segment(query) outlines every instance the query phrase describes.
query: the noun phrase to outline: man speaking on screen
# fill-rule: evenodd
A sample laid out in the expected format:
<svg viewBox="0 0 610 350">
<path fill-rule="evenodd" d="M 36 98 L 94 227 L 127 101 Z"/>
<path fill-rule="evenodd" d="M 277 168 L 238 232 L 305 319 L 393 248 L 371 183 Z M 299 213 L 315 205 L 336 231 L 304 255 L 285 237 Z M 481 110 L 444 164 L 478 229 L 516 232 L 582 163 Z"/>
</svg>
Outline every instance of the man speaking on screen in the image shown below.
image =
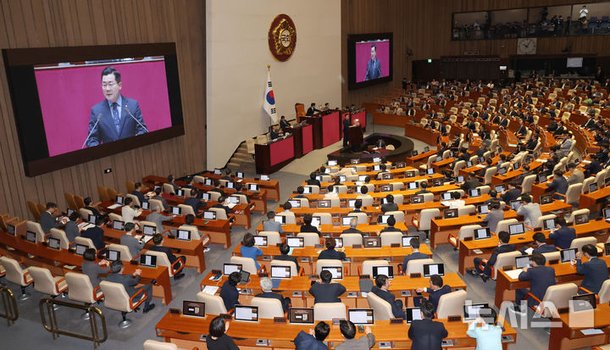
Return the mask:
<svg viewBox="0 0 610 350">
<path fill-rule="evenodd" d="M 120 94 L 121 88 L 121 73 L 112 67 L 106 67 L 102 72 L 101 76 L 102 90 L 105 100 L 94 105 L 91 109 L 91 113 L 88 127 L 89 133 L 84 145 L 91 147 L 147 133 L 148 131 L 143 119 L 139 104 L 136 100 L 125 97 Z"/>
<path fill-rule="evenodd" d="M 380 77 L 381 75 L 381 65 L 379 60 L 377 59 L 376 54 L 376 46 L 372 44 L 371 49 L 371 57 L 367 64 L 367 69 L 365 79 L 366 81 L 376 79 Z"/>
</svg>

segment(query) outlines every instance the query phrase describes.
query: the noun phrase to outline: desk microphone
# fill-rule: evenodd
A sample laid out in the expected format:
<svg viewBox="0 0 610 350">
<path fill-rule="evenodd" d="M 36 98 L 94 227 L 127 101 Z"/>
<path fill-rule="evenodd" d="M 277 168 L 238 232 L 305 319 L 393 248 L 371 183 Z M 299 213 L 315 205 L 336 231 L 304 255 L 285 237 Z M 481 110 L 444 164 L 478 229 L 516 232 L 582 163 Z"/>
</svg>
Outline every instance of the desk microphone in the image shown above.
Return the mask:
<svg viewBox="0 0 610 350">
<path fill-rule="evenodd" d="M 92 135 L 94 131 L 95 131 L 98 124 L 101 118 L 101 113 L 98 113 L 97 116 L 96 121 L 93 127 L 90 131 L 81 148 L 81 149 L 85 148 L 85 146 L 89 139 Z"/>
<path fill-rule="evenodd" d="M 125 104 L 124 108 L 128 113 L 130 117 L 138 123 L 141 127 L 145 129 L 146 133 L 150 132 L 149 131 L 144 124 L 143 124 L 136 118 L 135 117 L 128 108 L 127 104 Z"/>
</svg>

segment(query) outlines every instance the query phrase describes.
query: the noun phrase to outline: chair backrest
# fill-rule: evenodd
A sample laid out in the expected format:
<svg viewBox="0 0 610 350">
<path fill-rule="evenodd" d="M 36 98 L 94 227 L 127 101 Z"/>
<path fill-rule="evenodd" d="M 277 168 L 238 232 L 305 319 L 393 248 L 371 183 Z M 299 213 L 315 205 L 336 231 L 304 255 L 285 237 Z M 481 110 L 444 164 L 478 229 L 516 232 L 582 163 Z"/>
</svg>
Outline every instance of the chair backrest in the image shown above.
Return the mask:
<svg viewBox="0 0 610 350">
<path fill-rule="evenodd" d="M 424 203 L 425 202 L 433 202 L 434 200 L 434 193 L 426 193 L 422 194 Z"/>
<path fill-rule="evenodd" d="M 437 217 L 440 217 L 440 210 L 437 208 L 433 208 L 431 209 L 424 209 L 420 212 L 418 225 L 417 229 L 421 231 L 424 230 L 430 230 L 431 226 L 431 220 Z"/>
<path fill-rule="evenodd" d="M 474 230 L 478 229 L 483 227 L 480 225 L 477 224 L 473 225 L 466 225 L 462 226 L 458 232 L 458 236 L 459 240 L 463 240 L 468 237 L 473 238 L 474 236 Z"/>
<path fill-rule="evenodd" d="M 554 260 L 560 260 L 561 256 L 559 251 L 553 251 L 555 252 L 542 253 L 542 254 L 545 258 L 547 262 Z"/>
<path fill-rule="evenodd" d="M 429 258 L 430 259 L 417 259 L 409 260 L 406 267 L 403 266 L 406 275 L 409 275 L 415 273 L 420 273 L 423 277 L 423 266 L 426 264 L 430 264 L 434 263 L 434 260 Z"/>
<path fill-rule="evenodd" d="M 508 219 L 500 220 L 497 225 L 495 232 L 507 231 L 508 233 L 508 229 L 509 225 L 516 224 L 518 223 L 518 220 L 514 218 L 510 218 L 512 219 Z"/>
<path fill-rule="evenodd" d="M 404 189 L 404 183 L 402 182 L 394 182 L 389 184 L 392 186 L 392 191 L 398 191 Z"/>
<path fill-rule="evenodd" d="M 208 210 L 216 213 L 216 219 L 219 220 L 226 220 L 228 219 L 226 213 L 226 211 L 222 208 L 212 208 L 214 207 L 208 209 Z"/>
<path fill-rule="evenodd" d="M 155 256 L 158 258 L 156 260 L 157 266 L 166 266 L 169 274 L 169 278 L 174 276 L 174 272 L 170 261 L 166 253 L 157 251 L 147 250 L 145 254 Z"/>
<path fill-rule="evenodd" d="M 446 319 L 450 316 L 461 316 L 463 312 L 463 307 L 466 300 L 467 294 L 466 290 L 458 290 L 442 295 L 439 300 L 437 310 L 437 319 Z"/>
<path fill-rule="evenodd" d="M 310 193 L 315 194 L 319 194 L 320 190 L 320 187 L 317 185 L 308 185 L 304 187 L 310 188 L 309 189 Z"/>
<path fill-rule="evenodd" d="M 267 237 L 267 240 L 268 246 L 274 246 L 278 244 L 278 243 L 282 243 L 281 237 L 279 233 L 280 232 L 270 231 L 259 231 L 258 235 Z"/>
<path fill-rule="evenodd" d="M 362 262 L 362 269 L 361 274 L 364 275 L 369 275 L 372 279 L 373 267 L 376 266 L 389 266 L 389 262 L 387 260 L 379 259 L 377 260 L 366 260 Z"/>
<path fill-rule="evenodd" d="M 83 220 L 88 221 L 89 221 L 89 216 L 94 214 L 93 213 L 91 210 L 84 208 L 79 208 L 78 210 L 79 214 Z"/>
<path fill-rule="evenodd" d="M 296 224 L 296 217 L 294 213 L 292 212 L 281 212 L 283 213 L 279 213 L 276 215 L 285 216 L 286 218 L 286 224 Z"/>
<path fill-rule="evenodd" d="M 79 209 L 74 199 L 74 195 L 66 192 L 65 194 L 64 192 L 64 197 L 68 205 L 68 209 L 69 208 L 73 210 L 77 210 Z"/>
<path fill-rule="evenodd" d="M 178 346 L 177 345 L 172 343 L 162 342 L 154 340 L 146 340 L 143 345 L 144 350 L 178 350 Z"/>
<path fill-rule="evenodd" d="M 535 227 L 543 227 L 544 223 L 544 221 L 557 218 L 555 214 L 546 214 L 548 215 L 543 215 L 539 217 Z"/>
<path fill-rule="evenodd" d="M 66 234 L 63 230 L 55 228 L 50 229 L 50 237 L 57 238 L 60 242 L 60 248 L 63 249 L 67 250 L 69 247 L 69 241 Z"/>
<path fill-rule="evenodd" d="M 487 168 L 484 175 L 484 184 L 487 185 L 491 183 L 492 177 L 494 175 L 497 173 L 497 168 L 495 167 L 489 167 L 491 168 Z"/>
<path fill-rule="evenodd" d="M 347 319 L 347 315 L 346 308 L 345 304 L 340 302 L 336 303 L 318 303 L 314 304 L 314 321 L 330 321 L 335 318 L 342 319 Z"/>
<path fill-rule="evenodd" d="M 68 296 L 70 300 L 86 303 L 93 303 L 96 301 L 93 294 L 93 290 L 94 290 L 89 277 L 85 274 L 73 272 L 68 272 L 65 274 L 65 278 L 68 285 Z"/>
<path fill-rule="evenodd" d="M 336 185 L 335 187 L 337 192 L 340 194 L 346 194 L 348 191 L 348 187 L 344 185 Z"/>
<path fill-rule="evenodd" d="M 114 213 L 109 213 L 108 216 L 111 221 L 124 221 L 123 217 L 121 215 Z"/>
<path fill-rule="evenodd" d="M 0 263 L 4 268 L 6 272 L 5 278 L 9 281 L 18 285 L 23 286 L 29 285 L 29 283 L 26 283 L 24 277 L 24 271 L 16 260 L 8 257 L 2 256 L 0 259 Z"/>
<path fill-rule="evenodd" d="M 589 186 L 590 184 L 595 182 L 595 177 L 589 177 L 585 179 L 584 180 L 582 186 L 582 193 L 588 193 L 589 191 Z"/>
<path fill-rule="evenodd" d="M 259 318 L 266 319 L 272 319 L 276 317 L 283 317 L 284 315 L 282 304 L 280 300 L 272 298 L 254 297 L 251 301 L 251 306 L 258 306 L 258 314 Z"/>
<path fill-rule="evenodd" d="M 254 259 L 247 257 L 235 256 L 231 256 L 230 261 L 230 263 L 237 264 L 241 264 L 243 270 L 248 272 L 251 274 L 257 274 L 257 270 L 256 265 Z"/>
<path fill-rule="evenodd" d="M 329 225 L 332 224 L 332 215 L 329 213 L 324 213 L 317 212 L 313 213 L 313 216 L 317 216 L 320 217 L 320 223 L 323 224 Z"/>
<path fill-rule="evenodd" d="M 41 226 L 38 222 L 30 221 L 28 219 L 27 224 L 27 230 L 30 231 L 34 232 L 36 235 L 36 242 L 44 242 L 45 240 L 45 234 Z"/>
<path fill-rule="evenodd" d="M 480 194 L 487 194 L 491 191 L 491 187 L 488 185 L 482 185 L 484 186 L 480 186 L 476 187 Z"/>
<path fill-rule="evenodd" d="M 344 247 L 351 247 L 354 245 L 362 245 L 363 243 L 362 235 L 358 233 L 344 233 L 340 235 L 340 238 L 342 238 Z"/>
<path fill-rule="evenodd" d="M 570 223 L 570 224 L 574 222 L 574 218 L 578 215 L 582 215 L 586 214 L 588 217 L 590 214 L 590 210 L 587 208 L 582 208 L 584 209 L 580 209 L 572 211 L 566 220 L 566 223 Z"/>
<path fill-rule="evenodd" d="M 342 261 L 334 259 L 320 259 L 316 261 L 316 275 L 319 275 L 322 270 L 322 267 L 343 267 L 343 265 Z M 346 275 L 344 270 L 344 276 Z"/>
<path fill-rule="evenodd" d="M 599 292 L 598 294 L 599 298 L 599 304 L 604 304 L 609 302 L 610 300 L 610 279 L 608 279 L 603 282 Z"/>
<path fill-rule="evenodd" d="M 470 215 L 468 214 L 476 213 L 476 206 L 471 204 L 472 205 L 467 205 L 458 208 L 458 215 L 461 216 Z"/>
<path fill-rule="evenodd" d="M 351 213 L 346 216 L 351 217 L 356 217 L 357 219 L 357 223 L 360 224 L 368 224 L 369 222 L 369 218 L 367 214 L 362 212 L 358 212 L 356 213 Z"/>
<path fill-rule="evenodd" d="M 297 276 L 299 275 L 299 271 L 297 270 L 297 266 L 295 262 L 294 261 L 278 260 L 271 260 L 270 265 L 271 267 L 276 266 L 286 266 L 290 267 L 291 271 L 291 276 Z"/>
<path fill-rule="evenodd" d="M 562 283 L 564 284 L 559 284 L 548 287 L 542 300 L 542 302 L 539 306 L 540 313 L 541 313 L 543 317 L 559 316 L 557 315 L 552 315 L 547 308 L 542 311 L 545 303 L 552 303 L 556 309 L 561 309 L 569 307 L 569 302 L 573 296 L 577 294 L 578 290 L 578 286 L 573 283 Z"/>
<path fill-rule="evenodd" d="M 393 244 L 402 244 L 402 232 L 394 231 L 389 231 L 385 232 L 380 232 L 381 244 L 383 246 L 390 246 Z"/>
<path fill-rule="evenodd" d="M 495 280 L 497 277 L 497 272 L 503 268 L 503 267 L 510 266 L 514 266 L 515 262 L 515 258 L 521 256 L 522 254 L 518 251 L 512 251 L 514 252 L 509 252 L 498 254 L 496 262 L 494 265 L 494 270 L 492 278 Z"/>
<path fill-rule="evenodd" d="M 565 202 L 570 204 L 577 203 L 579 202 L 580 196 L 582 192 L 583 183 L 577 183 L 575 184 L 569 185 L 567 190 L 566 193 L 566 197 Z"/>
<path fill-rule="evenodd" d="M 163 183 L 162 188 L 163 193 L 170 194 L 174 192 L 174 189 L 172 185 L 168 183 Z"/>
<path fill-rule="evenodd" d="M 394 317 L 390 303 L 373 293 L 367 293 L 367 299 L 369 307 L 373 309 L 374 315 L 375 320 L 389 320 L 394 318 Z"/>
<path fill-rule="evenodd" d="M 40 216 L 41 212 L 36 204 L 37 203 L 35 203 L 31 201 L 27 201 L 27 205 L 29 210 L 33 217 L 36 221 L 40 220 Z"/>
<path fill-rule="evenodd" d="M 99 197 L 101 201 L 110 201 L 115 199 L 113 198 L 111 198 L 108 193 L 106 187 L 102 185 L 98 185 L 97 188 Z"/>
<path fill-rule="evenodd" d="M 128 247 L 124 245 L 112 243 L 107 246 L 108 250 L 112 250 L 117 251 L 120 253 L 120 260 L 124 262 L 128 262 L 132 260 L 133 258 Z"/>
<path fill-rule="evenodd" d="M 92 240 L 89 238 L 78 236 L 76 236 L 74 242 L 76 244 L 83 245 L 96 250 L 97 252 L 97 250 Z"/>
<path fill-rule="evenodd" d="M 141 206 L 141 204 L 138 197 L 130 193 L 127 193 L 125 194 L 126 198 L 131 198 L 135 205 L 137 206 Z"/>
<path fill-rule="evenodd" d="M 199 240 L 202 238 L 201 237 L 197 228 L 197 227 L 189 225 L 182 225 L 177 229 L 181 230 L 185 230 L 190 232 L 190 240 Z"/>
<path fill-rule="evenodd" d="M 226 314 L 227 310 L 224 303 L 222 298 L 218 295 L 211 295 L 204 292 L 200 292 L 196 294 L 197 300 L 205 303 L 205 310 L 206 314 L 211 315 L 215 315 Z"/>
<path fill-rule="evenodd" d="M 33 266 L 28 269 L 34 281 L 34 289 L 41 293 L 50 295 L 55 296 L 61 293 L 56 286 L 55 280 L 49 269 Z"/>
<path fill-rule="evenodd" d="M 314 246 L 318 244 L 320 244 L 320 239 L 317 233 L 313 232 L 301 232 L 296 235 L 296 237 L 303 237 L 304 239 L 304 246 Z"/>
<path fill-rule="evenodd" d="M 397 223 L 404 223 L 404 215 L 405 217 L 404 211 L 400 211 L 389 211 L 384 214 L 389 215 L 395 216 L 394 217 Z"/>
<path fill-rule="evenodd" d="M 295 113 L 297 117 L 302 117 L 306 115 L 305 112 L 304 104 L 302 103 L 295 103 Z"/>
<path fill-rule="evenodd" d="M 182 215 L 186 215 L 190 214 L 195 215 L 195 213 L 192 206 L 183 204 L 178 204 L 179 209 L 180 207 L 181 213 Z"/>
<path fill-rule="evenodd" d="M 570 245 L 570 248 L 577 248 L 579 252 L 580 251 L 584 245 L 590 244 L 595 245 L 597 244 L 597 239 L 594 237 L 580 237 L 582 238 L 577 238 L 573 239 Z"/>
<path fill-rule="evenodd" d="M 533 175 L 529 175 L 523 178 L 521 186 L 522 193 L 531 193 L 532 186 L 534 183 L 536 179 L 536 175 L 535 174 Z"/>
<path fill-rule="evenodd" d="M 100 286 L 104 294 L 104 306 L 110 309 L 123 312 L 129 312 L 133 311 L 130 305 L 130 297 L 121 283 L 105 281 L 100 282 Z"/>
<path fill-rule="evenodd" d="M 464 168 L 465 168 L 466 164 L 467 163 L 463 160 L 460 160 L 455 163 L 453 170 L 454 175 L 456 178 L 459 174 L 459 171 Z"/>
</svg>

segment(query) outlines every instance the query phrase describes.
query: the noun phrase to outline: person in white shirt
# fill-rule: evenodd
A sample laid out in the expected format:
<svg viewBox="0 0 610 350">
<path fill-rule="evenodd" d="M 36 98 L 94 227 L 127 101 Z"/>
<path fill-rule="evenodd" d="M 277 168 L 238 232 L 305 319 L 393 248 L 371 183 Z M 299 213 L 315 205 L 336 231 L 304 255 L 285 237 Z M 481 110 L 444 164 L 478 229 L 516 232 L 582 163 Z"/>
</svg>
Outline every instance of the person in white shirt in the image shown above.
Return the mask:
<svg viewBox="0 0 610 350">
<path fill-rule="evenodd" d="M 521 198 L 522 200 L 520 205 L 517 210 L 517 214 L 524 217 L 524 224 L 530 227 L 535 228 L 538 223 L 539 219 L 542 215 L 540 204 L 532 202 L 531 196 L 527 195 L 522 195 Z"/>
<path fill-rule="evenodd" d="M 455 192 L 451 192 L 452 200 L 446 201 L 449 207 L 449 209 L 458 209 L 465 206 L 465 201 L 461 199 L 461 195 L 460 192 L 454 191 Z"/>
<path fill-rule="evenodd" d="M 335 186 L 331 185 L 329 186 L 328 187 L 328 192 L 324 195 L 324 199 L 326 200 L 339 199 L 339 194 L 334 191 L 334 187 Z"/>
<path fill-rule="evenodd" d="M 134 219 L 141 215 L 142 211 L 141 209 L 135 209 L 134 206 L 135 205 L 132 198 L 128 197 L 126 198 L 125 199 L 125 205 L 122 207 L 121 214 L 125 223 L 129 223 L 130 222 L 135 223 Z"/>
<path fill-rule="evenodd" d="M 579 20 L 582 21 L 586 19 L 588 15 L 589 11 L 586 6 L 587 5 L 583 5 L 581 9 L 579 11 Z"/>
</svg>

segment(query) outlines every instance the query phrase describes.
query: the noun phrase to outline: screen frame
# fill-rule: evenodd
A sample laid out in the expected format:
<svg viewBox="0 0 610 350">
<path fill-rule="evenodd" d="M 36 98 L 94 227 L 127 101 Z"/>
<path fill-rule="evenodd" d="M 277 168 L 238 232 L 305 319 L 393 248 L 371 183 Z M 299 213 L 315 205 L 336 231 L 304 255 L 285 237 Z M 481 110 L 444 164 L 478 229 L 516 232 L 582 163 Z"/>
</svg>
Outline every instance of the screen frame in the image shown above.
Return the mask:
<svg viewBox="0 0 610 350">
<path fill-rule="evenodd" d="M 352 90 L 389 82 L 393 81 L 393 49 L 394 41 L 392 32 L 387 32 L 383 33 L 352 34 L 348 34 L 347 38 L 348 82 L 348 90 Z M 360 41 L 382 40 L 386 40 L 389 39 L 389 73 L 388 77 L 356 83 L 356 43 Z"/>
</svg>

